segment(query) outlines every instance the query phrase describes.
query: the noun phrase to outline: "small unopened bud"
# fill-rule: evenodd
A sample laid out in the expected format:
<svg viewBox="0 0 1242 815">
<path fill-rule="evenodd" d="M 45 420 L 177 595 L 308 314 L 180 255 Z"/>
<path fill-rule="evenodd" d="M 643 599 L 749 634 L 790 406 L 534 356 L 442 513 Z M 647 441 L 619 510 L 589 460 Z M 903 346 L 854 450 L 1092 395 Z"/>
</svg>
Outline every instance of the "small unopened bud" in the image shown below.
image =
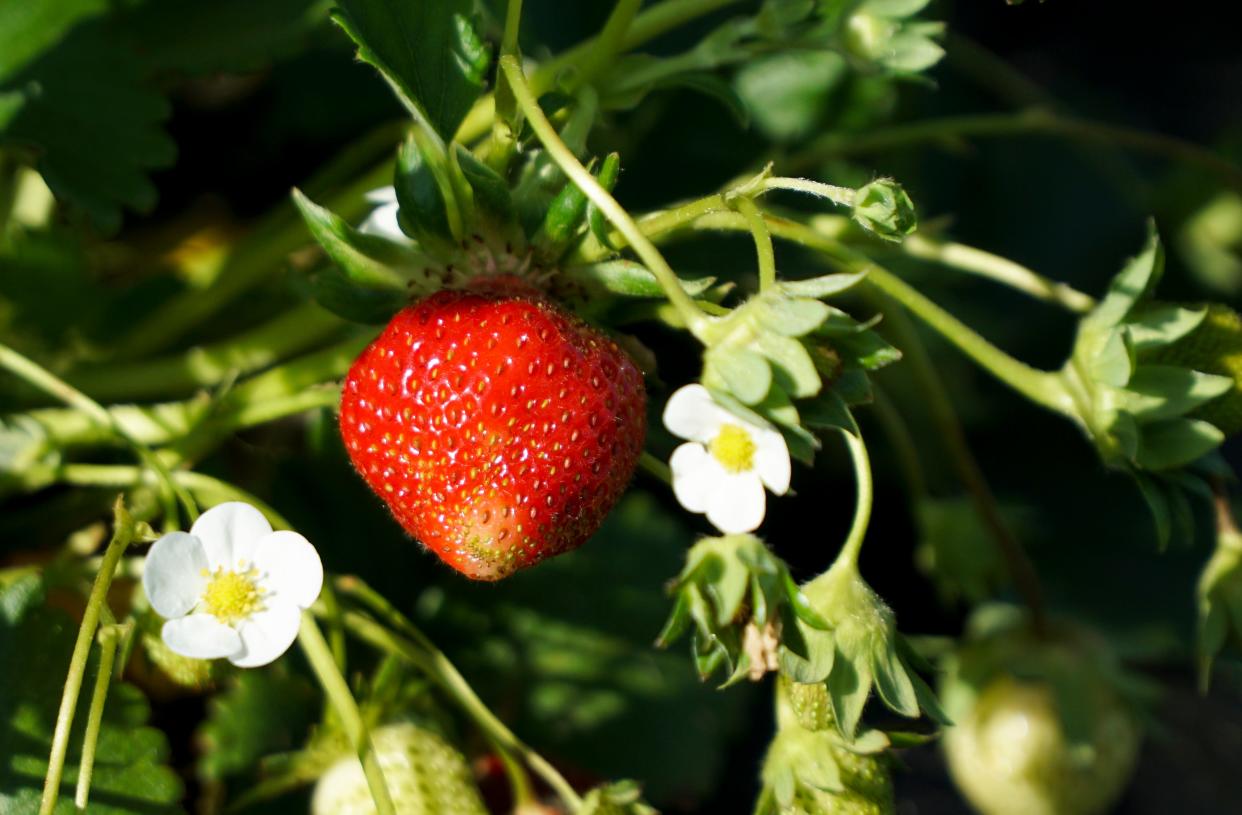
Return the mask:
<svg viewBox="0 0 1242 815">
<path fill-rule="evenodd" d="M 917 229 L 917 219 L 913 203 L 902 187 L 892 179 L 878 179 L 858 189 L 855 194 L 852 217 L 860 226 L 885 240 L 900 241 Z"/>
</svg>

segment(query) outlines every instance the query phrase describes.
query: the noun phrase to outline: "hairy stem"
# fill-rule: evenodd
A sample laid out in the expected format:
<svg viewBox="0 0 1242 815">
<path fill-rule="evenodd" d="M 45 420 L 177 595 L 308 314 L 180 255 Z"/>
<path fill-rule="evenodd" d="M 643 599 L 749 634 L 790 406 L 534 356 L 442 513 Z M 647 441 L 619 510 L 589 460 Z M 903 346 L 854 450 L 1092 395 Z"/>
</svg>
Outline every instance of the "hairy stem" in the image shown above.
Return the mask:
<svg viewBox="0 0 1242 815">
<path fill-rule="evenodd" d="M 357 599 L 404 636 L 398 636 L 368 617 L 354 612 L 346 612 L 343 617 L 346 628 L 361 639 L 389 653 L 394 653 L 408 660 L 420 668 L 457 702 L 487 736 L 502 750 L 519 757 L 547 783 L 573 812 L 581 806 L 581 799 L 566 780 L 549 762 L 523 742 L 482 702 L 467 681 L 450 661 L 427 636 L 385 599 L 357 577 L 345 576 L 336 581 L 337 588 L 343 594 Z"/>
<path fill-rule="evenodd" d="M 79 811 L 86 811 L 92 779 L 98 740 L 102 722 L 102 718 L 112 676 L 116 652 L 122 636 L 123 626 L 107 625 L 99 631 L 100 658 L 84 736 L 75 795 L 75 805 Z"/>
<path fill-rule="evenodd" d="M 100 426 L 108 429 L 131 447 L 140 460 L 158 474 L 164 487 L 179 500 L 191 522 L 197 518 L 197 509 L 191 497 L 174 483 L 168 469 L 161 460 L 142 443 L 130 435 L 124 426 L 117 422 L 111 413 L 89 397 L 7 346 L 0 344 L 0 366 L 7 369 L 32 385 L 87 415 Z M 175 517 L 175 506 L 171 506 L 170 514 Z"/>
<path fill-rule="evenodd" d="M 749 197 L 741 196 L 733 203 L 746 220 L 754 240 L 758 265 L 760 292 L 770 289 L 776 282 L 776 270 L 773 243 L 769 230 L 756 204 Z"/>
<path fill-rule="evenodd" d="M 40 815 L 51 815 L 57 803 L 72 725 L 91 648 L 112 580 L 121 557 L 136 535 L 134 521 L 119 498 L 114 507 L 114 525 L 113 534 L 90 592 L 72 654 L 54 730 L 43 791 L 39 811 Z"/>
<path fill-rule="evenodd" d="M 908 237 L 900 245 L 901 250 L 912 257 L 933 262 L 995 281 L 1041 300 L 1055 304 L 1080 314 L 1090 311 L 1095 306 L 1095 299 L 1064 283 L 1050 280 L 1028 268 L 1008 259 L 971 246 L 949 241 L 941 242 L 916 234 Z"/>
<path fill-rule="evenodd" d="M 351 746 L 361 763 L 378 815 L 396 815 L 396 811 L 371 739 L 356 702 L 336 662 L 328 645 L 310 613 L 304 611 L 299 634 L 299 642 L 315 674 L 341 722 Z"/>
<path fill-rule="evenodd" d="M 519 64 L 512 56 L 501 57 L 501 68 L 513 91 L 519 108 L 523 111 L 536 135 L 554 161 L 604 215 L 619 230 L 657 279 L 668 298 L 693 334 L 698 336 L 707 322 L 706 316 L 682 287 L 678 278 L 660 253 L 623 208 L 595 179 L 560 138 L 544 114 L 526 81 Z"/>
<path fill-rule="evenodd" d="M 881 151 L 933 141 L 960 138 L 1005 137 L 1019 135 L 1047 135 L 1114 146 L 1159 156 L 1203 169 L 1236 189 L 1242 189 L 1242 169 L 1211 150 L 1176 137 L 1059 114 L 1040 108 L 1014 113 L 978 114 L 946 117 L 873 130 L 863 134 L 828 134 L 797 155 L 782 162 L 782 169 L 795 172 L 814 166 L 829 157 Z"/>
<path fill-rule="evenodd" d="M 604 26 L 594 40 L 594 44 L 578 66 L 578 72 L 571 89 L 590 83 L 613 61 L 623 46 L 623 40 L 644 0 L 617 0 Z"/>
<path fill-rule="evenodd" d="M 893 332 L 913 375 L 917 380 L 939 431 L 939 437 L 947 449 L 954 469 L 970 495 L 976 512 L 983 522 L 1005 563 L 1016 588 L 1030 611 L 1035 631 L 1040 632 L 1048 630 L 1043 593 L 1037 573 L 1029 557 L 1006 523 L 981 467 L 971 450 L 963 428 L 931 359 L 911 322 L 901 308 L 890 303 L 881 303 L 886 324 Z"/>
<path fill-rule="evenodd" d="M 850 427 L 846 428 L 842 433 L 854 470 L 857 490 L 855 512 L 851 527 L 844 543 L 833 565 L 845 564 L 857 569 L 858 561 L 873 509 L 874 488 L 869 455 L 858 426 L 847 410 L 846 415 L 850 415 Z"/>
</svg>

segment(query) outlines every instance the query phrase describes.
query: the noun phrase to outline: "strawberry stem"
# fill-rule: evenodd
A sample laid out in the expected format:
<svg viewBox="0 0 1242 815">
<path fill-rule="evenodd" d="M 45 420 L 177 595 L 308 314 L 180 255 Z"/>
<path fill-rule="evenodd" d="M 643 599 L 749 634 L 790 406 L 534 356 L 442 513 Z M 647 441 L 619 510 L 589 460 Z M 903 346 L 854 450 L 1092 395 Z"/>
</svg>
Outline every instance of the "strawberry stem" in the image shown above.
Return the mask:
<svg viewBox="0 0 1242 815">
<path fill-rule="evenodd" d="M 746 220 L 754 239 L 758 263 L 759 287 L 761 292 L 769 289 L 776 283 L 776 271 L 773 245 L 771 235 L 757 206 L 750 197 L 742 196 L 734 200 L 734 205 Z"/>
<path fill-rule="evenodd" d="M 692 334 L 699 336 L 709 320 L 682 287 L 676 275 L 660 253 L 624 209 L 596 180 L 560 138 L 542 110 L 530 88 L 515 57 L 508 55 L 500 59 L 501 69 L 513 92 L 519 108 L 523 111 L 536 135 L 555 162 L 621 233 L 657 279 L 669 300 L 674 306 Z"/>
<path fill-rule="evenodd" d="M 304 611 L 298 636 L 300 645 L 324 691 L 336 711 L 351 746 L 360 760 L 378 815 L 396 815 L 396 811 L 373 744 L 356 702 L 340 670 L 328 645 L 310 613 Z"/>
<path fill-rule="evenodd" d="M 874 488 L 869 455 L 858 425 L 849 411 L 845 411 L 845 415 L 849 417 L 849 427 L 845 428 L 842 433 L 853 466 L 857 488 L 855 514 L 845 542 L 831 568 L 848 566 L 857 569 L 859 556 L 868 529 L 874 501 Z"/>
</svg>

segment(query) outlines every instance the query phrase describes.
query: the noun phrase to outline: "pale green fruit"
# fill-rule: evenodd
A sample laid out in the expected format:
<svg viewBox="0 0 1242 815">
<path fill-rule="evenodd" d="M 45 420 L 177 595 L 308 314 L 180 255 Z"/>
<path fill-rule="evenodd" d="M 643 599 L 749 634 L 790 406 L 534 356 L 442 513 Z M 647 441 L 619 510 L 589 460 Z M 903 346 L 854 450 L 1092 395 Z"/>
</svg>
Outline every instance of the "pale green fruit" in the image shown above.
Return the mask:
<svg viewBox="0 0 1242 815">
<path fill-rule="evenodd" d="M 455 748 L 436 733 L 411 723 L 399 723 L 378 728 L 370 734 L 396 810 L 399 815 L 488 815 L 465 759 Z M 312 815 L 374 815 L 376 811 L 360 762 L 352 755 L 336 763 L 317 782 L 312 801 Z"/>
<path fill-rule="evenodd" d="M 1105 811 L 1119 797 L 1131 775 L 1140 743 L 1140 731 L 1128 709 L 1113 695 L 1094 699 L 1096 715 L 1089 743 L 1073 745 L 1066 737 L 1051 689 L 1045 683 L 1020 681 L 1000 674 L 983 689 L 974 705 L 966 711 L 952 710 L 956 725 L 945 730 L 944 748 L 955 783 L 977 810 L 986 815 L 1094 815 Z"/>
</svg>

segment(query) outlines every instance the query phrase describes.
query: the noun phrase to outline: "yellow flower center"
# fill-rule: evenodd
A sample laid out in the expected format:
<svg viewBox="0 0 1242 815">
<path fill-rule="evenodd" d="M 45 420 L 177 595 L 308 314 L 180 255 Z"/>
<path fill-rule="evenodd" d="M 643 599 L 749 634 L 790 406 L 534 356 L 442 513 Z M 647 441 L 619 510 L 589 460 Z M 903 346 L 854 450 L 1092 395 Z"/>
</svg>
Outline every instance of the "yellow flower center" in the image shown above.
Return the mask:
<svg viewBox="0 0 1242 815">
<path fill-rule="evenodd" d="M 262 610 L 262 594 L 255 581 L 258 571 L 252 568 L 244 572 L 226 571 L 221 567 L 214 572 L 202 596 L 202 605 L 205 610 L 226 624 L 233 624 L 250 616 L 256 612 Z"/>
<path fill-rule="evenodd" d="M 719 434 L 710 442 L 708 449 L 712 456 L 717 459 L 726 470 L 732 473 L 739 473 L 753 469 L 756 446 L 749 432 L 742 427 L 734 424 L 726 424 L 720 428 Z"/>
</svg>

